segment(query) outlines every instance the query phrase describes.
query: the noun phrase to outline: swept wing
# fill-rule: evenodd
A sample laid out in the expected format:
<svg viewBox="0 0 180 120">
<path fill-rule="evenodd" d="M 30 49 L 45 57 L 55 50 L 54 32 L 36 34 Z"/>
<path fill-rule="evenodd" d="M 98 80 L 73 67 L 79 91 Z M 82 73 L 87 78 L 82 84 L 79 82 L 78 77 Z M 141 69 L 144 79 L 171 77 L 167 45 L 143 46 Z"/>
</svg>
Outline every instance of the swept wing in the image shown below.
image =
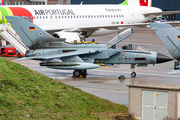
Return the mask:
<svg viewBox="0 0 180 120">
<path fill-rule="evenodd" d="M 26 57 L 19 59 L 18 59 L 14 61 L 27 60 L 31 59 L 34 60 L 43 60 L 58 59 L 63 57 L 67 57 L 80 55 L 85 54 L 89 54 L 101 52 L 101 50 L 97 50 L 93 49 L 95 50 L 87 50 L 79 51 L 75 51 L 64 53 L 50 55 L 36 56 L 30 57 Z"/>
</svg>

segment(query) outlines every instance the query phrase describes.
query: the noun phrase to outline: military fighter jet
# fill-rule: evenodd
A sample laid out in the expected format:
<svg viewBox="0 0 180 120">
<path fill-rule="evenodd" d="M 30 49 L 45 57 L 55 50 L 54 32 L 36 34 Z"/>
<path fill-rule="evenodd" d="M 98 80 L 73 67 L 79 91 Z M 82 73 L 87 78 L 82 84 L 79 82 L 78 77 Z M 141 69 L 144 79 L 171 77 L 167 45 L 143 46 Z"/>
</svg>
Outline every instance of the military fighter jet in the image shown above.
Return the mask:
<svg viewBox="0 0 180 120">
<path fill-rule="evenodd" d="M 178 27 L 176 28 L 169 24 L 163 23 L 150 23 L 150 25 L 160 39 L 163 43 L 173 58 L 177 60 L 178 61 L 175 61 L 174 67 L 174 71 L 169 72 L 168 74 L 175 74 L 180 73 L 180 32 Z"/>
<path fill-rule="evenodd" d="M 135 77 L 136 73 L 134 72 L 135 64 L 139 67 L 146 67 L 150 64 L 154 64 L 166 62 L 172 60 L 171 58 L 162 54 L 148 50 L 140 46 L 136 50 L 132 50 L 132 45 L 124 46 L 123 49 L 117 49 L 115 45 L 132 34 L 132 28 L 126 30 L 122 33 L 117 36 L 106 44 L 83 44 L 85 43 L 80 44 L 74 43 L 75 44 L 66 43 L 64 39 L 54 37 L 40 28 L 36 25 L 22 17 L 16 16 L 5 16 L 15 30 L 23 42 L 30 50 L 26 54 L 27 57 L 18 60 L 27 60 L 29 59 L 42 61 L 39 66 L 47 66 L 48 68 L 59 69 L 65 69 L 74 70 L 73 75 L 76 77 L 82 76 L 86 76 L 87 69 L 92 69 L 96 68 L 100 66 L 111 66 L 115 64 L 131 64 L 131 69 L 134 69 L 130 76 Z"/>
</svg>

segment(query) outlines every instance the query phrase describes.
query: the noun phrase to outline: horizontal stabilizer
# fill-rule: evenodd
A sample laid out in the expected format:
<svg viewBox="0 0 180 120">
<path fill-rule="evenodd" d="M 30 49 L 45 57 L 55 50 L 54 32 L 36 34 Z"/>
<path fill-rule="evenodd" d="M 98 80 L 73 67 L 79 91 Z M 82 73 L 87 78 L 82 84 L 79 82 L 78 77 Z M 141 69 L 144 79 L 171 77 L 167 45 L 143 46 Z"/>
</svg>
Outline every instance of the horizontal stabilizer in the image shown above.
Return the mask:
<svg viewBox="0 0 180 120">
<path fill-rule="evenodd" d="M 174 70 L 168 73 L 166 73 L 170 75 L 173 74 L 179 74 L 180 72 L 180 70 Z"/>
<path fill-rule="evenodd" d="M 146 13 L 142 14 L 146 16 L 152 15 L 159 16 L 159 15 L 163 15 L 176 14 L 180 13 L 180 10 L 176 11 L 164 11 L 160 12 Z"/>
</svg>

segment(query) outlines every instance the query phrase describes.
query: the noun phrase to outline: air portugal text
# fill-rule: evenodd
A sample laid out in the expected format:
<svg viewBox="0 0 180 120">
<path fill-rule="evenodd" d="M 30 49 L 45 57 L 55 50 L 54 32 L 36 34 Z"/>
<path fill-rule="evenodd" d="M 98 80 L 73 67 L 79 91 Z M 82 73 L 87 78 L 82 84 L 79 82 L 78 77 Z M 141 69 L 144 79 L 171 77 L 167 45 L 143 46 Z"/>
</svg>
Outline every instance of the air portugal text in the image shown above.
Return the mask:
<svg viewBox="0 0 180 120">
<path fill-rule="evenodd" d="M 35 11 L 35 15 L 75 15 L 75 14 L 72 9 L 47 9 L 43 10 L 41 9 L 39 10 L 33 10 Z"/>
</svg>

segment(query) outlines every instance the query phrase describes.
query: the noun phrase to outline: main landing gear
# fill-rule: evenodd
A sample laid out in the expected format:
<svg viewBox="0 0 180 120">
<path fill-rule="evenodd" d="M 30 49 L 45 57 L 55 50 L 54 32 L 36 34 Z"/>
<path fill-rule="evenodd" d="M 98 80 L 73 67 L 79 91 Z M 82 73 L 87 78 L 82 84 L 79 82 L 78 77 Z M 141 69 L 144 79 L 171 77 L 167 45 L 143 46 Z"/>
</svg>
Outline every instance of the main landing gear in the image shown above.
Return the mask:
<svg viewBox="0 0 180 120">
<path fill-rule="evenodd" d="M 131 77 L 136 77 L 136 72 L 134 72 L 135 66 L 135 64 L 131 64 L 131 69 L 134 71 L 131 73 Z"/>
<path fill-rule="evenodd" d="M 73 75 L 73 77 L 86 77 L 87 73 L 87 70 L 74 70 Z"/>
</svg>

